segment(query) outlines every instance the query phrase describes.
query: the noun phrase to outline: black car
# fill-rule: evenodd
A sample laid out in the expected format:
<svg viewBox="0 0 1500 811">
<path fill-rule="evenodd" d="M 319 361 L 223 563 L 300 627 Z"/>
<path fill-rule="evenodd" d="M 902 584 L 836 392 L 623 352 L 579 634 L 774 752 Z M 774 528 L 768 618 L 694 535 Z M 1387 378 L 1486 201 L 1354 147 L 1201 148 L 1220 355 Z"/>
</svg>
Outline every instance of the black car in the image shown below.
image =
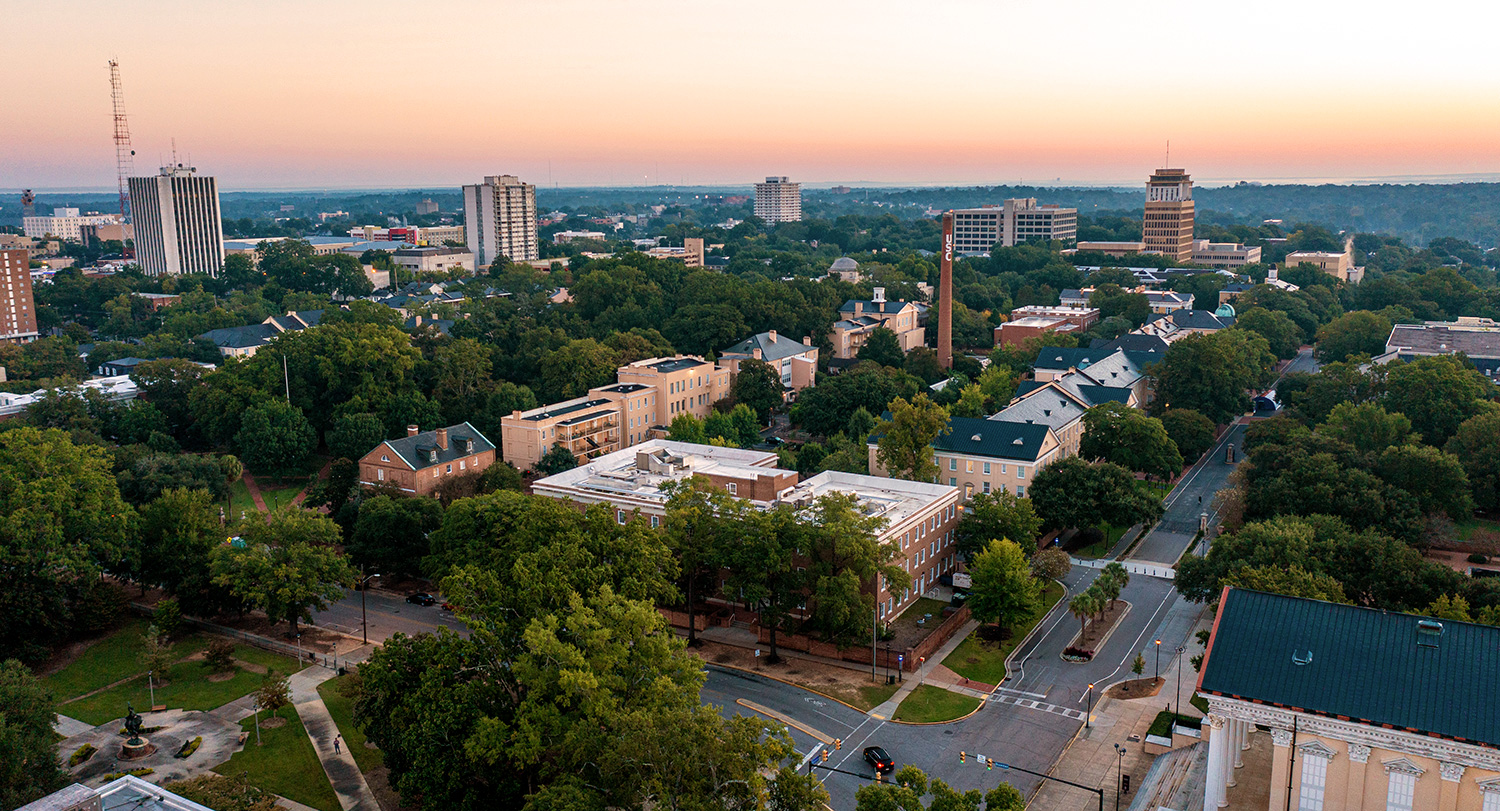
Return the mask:
<svg viewBox="0 0 1500 811">
<path fill-rule="evenodd" d="M 863 749 L 864 759 L 873 769 L 882 774 L 888 773 L 894 770 L 895 766 L 894 760 L 888 755 L 884 749 L 878 746 L 873 746 Z"/>
<path fill-rule="evenodd" d="M 437 600 L 433 595 L 423 592 L 419 592 L 407 596 L 405 599 L 407 603 L 425 606 L 431 606 L 436 604 Z"/>
</svg>

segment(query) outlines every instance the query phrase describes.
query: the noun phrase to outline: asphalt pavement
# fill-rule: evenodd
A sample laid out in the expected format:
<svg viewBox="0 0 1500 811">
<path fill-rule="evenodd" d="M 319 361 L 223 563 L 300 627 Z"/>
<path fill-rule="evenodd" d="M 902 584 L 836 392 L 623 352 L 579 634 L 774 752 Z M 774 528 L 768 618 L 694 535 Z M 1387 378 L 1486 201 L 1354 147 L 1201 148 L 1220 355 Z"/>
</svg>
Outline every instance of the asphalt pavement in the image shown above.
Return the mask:
<svg viewBox="0 0 1500 811">
<path fill-rule="evenodd" d="M 422 606 L 405 602 L 405 595 L 372 589 L 365 593 L 365 615 L 368 623 L 368 638 L 371 643 L 379 644 L 398 632 L 411 636 L 425 632 L 435 632 L 441 626 L 465 636 L 469 633 L 467 627 L 451 613 L 441 608 L 442 597 L 438 595 L 438 605 Z M 363 639 L 362 628 L 361 592 L 348 590 L 343 598 L 329 606 L 327 610 L 314 613 L 314 624 L 341 632 L 355 639 Z"/>
</svg>

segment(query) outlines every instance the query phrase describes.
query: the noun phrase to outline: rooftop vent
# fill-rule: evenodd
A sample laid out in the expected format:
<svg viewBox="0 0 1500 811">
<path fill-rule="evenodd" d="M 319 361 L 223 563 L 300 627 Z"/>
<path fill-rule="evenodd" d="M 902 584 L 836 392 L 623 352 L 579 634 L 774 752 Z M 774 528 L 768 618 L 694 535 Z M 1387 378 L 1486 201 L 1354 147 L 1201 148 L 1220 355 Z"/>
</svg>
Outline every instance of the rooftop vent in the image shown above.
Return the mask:
<svg viewBox="0 0 1500 811">
<path fill-rule="evenodd" d="M 981 435 L 976 433 L 971 436 L 971 441 L 977 442 L 981 442 Z"/>
<path fill-rule="evenodd" d="M 1310 650 L 1294 650 L 1292 654 L 1292 660 L 1294 665 L 1303 666 L 1310 664 L 1313 660 L 1313 652 Z"/>
<path fill-rule="evenodd" d="M 1424 619 L 1417 622 L 1417 641 L 1419 646 L 1435 648 L 1439 647 L 1439 642 L 1444 632 L 1444 627 L 1442 623 L 1432 619 Z"/>
<path fill-rule="evenodd" d="M 1024 441 L 1018 437 L 1012 441 L 1011 445 L 1019 446 L 1024 445 Z"/>
</svg>

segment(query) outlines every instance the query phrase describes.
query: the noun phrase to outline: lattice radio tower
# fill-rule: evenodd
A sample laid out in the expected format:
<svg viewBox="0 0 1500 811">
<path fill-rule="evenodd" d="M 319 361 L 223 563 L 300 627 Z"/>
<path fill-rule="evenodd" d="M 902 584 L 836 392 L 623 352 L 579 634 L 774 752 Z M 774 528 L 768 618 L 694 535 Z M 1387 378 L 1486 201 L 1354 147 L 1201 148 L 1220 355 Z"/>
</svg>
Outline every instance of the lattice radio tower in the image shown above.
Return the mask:
<svg viewBox="0 0 1500 811">
<path fill-rule="evenodd" d="M 131 223 L 131 216 L 128 186 L 128 178 L 133 172 L 133 151 L 124 103 L 122 84 L 117 60 L 109 60 L 114 129 L 114 142 L 116 147 L 119 203 L 120 214 L 122 223 Z"/>
</svg>

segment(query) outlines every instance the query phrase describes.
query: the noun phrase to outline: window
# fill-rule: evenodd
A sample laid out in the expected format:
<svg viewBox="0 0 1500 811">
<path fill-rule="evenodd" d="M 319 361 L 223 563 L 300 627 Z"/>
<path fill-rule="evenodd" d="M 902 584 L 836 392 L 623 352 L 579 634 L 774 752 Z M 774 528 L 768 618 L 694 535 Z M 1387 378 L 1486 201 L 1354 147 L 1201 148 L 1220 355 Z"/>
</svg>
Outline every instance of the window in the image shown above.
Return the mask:
<svg viewBox="0 0 1500 811">
<path fill-rule="evenodd" d="M 957 461 L 956 457 L 949 459 L 949 471 L 957 471 Z"/>
<path fill-rule="evenodd" d="M 1386 807 L 1388 811 L 1412 811 L 1416 776 L 1408 772 L 1394 770 L 1389 772 L 1388 790 Z"/>
<path fill-rule="evenodd" d="M 660 527 L 660 517 L 653 515 L 650 518 L 650 525 L 653 529 Z"/>
<path fill-rule="evenodd" d="M 991 463 L 987 462 L 984 462 L 982 467 L 983 475 L 991 475 Z M 986 485 L 985 492 L 988 492 L 988 486 Z"/>
<path fill-rule="evenodd" d="M 967 473 L 974 473 L 974 462 L 971 460 L 966 460 L 965 464 Z"/>
<path fill-rule="evenodd" d="M 446 465 L 446 469 L 445 472 L 450 474 L 453 472 L 452 469 L 452 465 L 451 463 Z"/>
<path fill-rule="evenodd" d="M 731 495 L 737 495 L 737 484 L 732 482 L 726 484 L 727 492 Z"/>
<path fill-rule="evenodd" d="M 1483 802 L 1481 811 L 1500 811 L 1500 787 L 1491 787 L 1491 783 L 1485 783 L 1480 785 L 1483 793 Z"/>
<path fill-rule="evenodd" d="M 388 455 L 382 455 L 381 460 L 383 462 L 388 462 L 390 461 Z"/>
<path fill-rule="evenodd" d="M 385 481 L 385 470 L 382 468 L 377 469 L 377 479 L 381 481 Z"/>
<path fill-rule="evenodd" d="M 466 460 L 459 460 L 459 467 L 460 471 L 466 470 L 467 466 Z"/>
<path fill-rule="evenodd" d="M 1023 486 L 1017 486 L 1016 491 L 1016 495 L 1019 497 L 1025 497 L 1026 493 L 1026 488 Z"/>
<path fill-rule="evenodd" d="M 1298 807 L 1299 811 L 1322 811 L 1323 807 L 1327 773 L 1328 759 L 1318 754 L 1304 751 Z"/>
<path fill-rule="evenodd" d="M 622 525 L 626 523 L 627 519 L 625 511 L 617 509 L 617 523 Z"/>
<path fill-rule="evenodd" d="M 989 494 L 991 491 L 991 485 L 989 481 L 984 481 L 982 489 L 984 494 Z"/>
<path fill-rule="evenodd" d="M 1026 470 L 1025 466 L 1017 465 L 1017 478 L 1022 479 L 1026 478 Z"/>
<path fill-rule="evenodd" d="M 949 486 L 957 486 L 957 481 L 955 477 L 950 477 L 949 482 Z"/>
</svg>

